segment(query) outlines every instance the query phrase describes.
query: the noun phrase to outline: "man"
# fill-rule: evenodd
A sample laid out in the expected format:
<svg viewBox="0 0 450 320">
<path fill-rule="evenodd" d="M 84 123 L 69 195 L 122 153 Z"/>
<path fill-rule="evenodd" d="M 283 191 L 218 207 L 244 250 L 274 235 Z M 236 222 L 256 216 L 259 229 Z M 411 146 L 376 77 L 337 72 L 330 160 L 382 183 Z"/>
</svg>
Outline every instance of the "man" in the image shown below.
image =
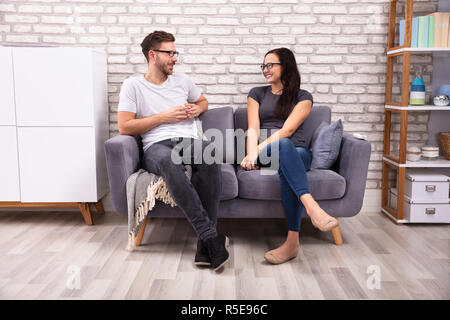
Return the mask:
<svg viewBox="0 0 450 320">
<path fill-rule="evenodd" d="M 120 134 L 129 135 L 141 135 L 143 144 L 145 166 L 148 171 L 163 177 L 171 196 L 193 227 L 198 236 L 195 265 L 210 265 L 217 271 L 229 260 L 229 254 L 226 248 L 228 238 L 217 232 L 216 228 L 221 186 L 221 173 L 219 163 L 208 164 L 195 160 L 193 150 L 202 150 L 210 144 L 199 137 L 194 119 L 208 109 L 208 102 L 188 76 L 173 72 L 174 66 L 178 60 L 173 35 L 163 31 L 155 31 L 145 37 L 141 44 L 142 51 L 148 63 L 148 70 L 146 74 L 127 78 L 122 85 L 118 108 L 118 126 Z M 192 176 L 191 180 L 186 176 L 184 166 L 180 161 L 182 152 L 183 160 L 192 166 Z M 189 145 L 180 151 L 178 146 L 173 152 L 173 148 L 181 143 Z"/>
</svg>

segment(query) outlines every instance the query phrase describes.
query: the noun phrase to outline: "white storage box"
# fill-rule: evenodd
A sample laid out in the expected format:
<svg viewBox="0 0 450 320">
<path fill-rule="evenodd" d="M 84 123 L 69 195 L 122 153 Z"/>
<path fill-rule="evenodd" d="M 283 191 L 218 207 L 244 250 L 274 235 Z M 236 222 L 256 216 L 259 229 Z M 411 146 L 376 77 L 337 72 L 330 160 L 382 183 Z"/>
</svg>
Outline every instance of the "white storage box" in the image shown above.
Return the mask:
<svg viewBox="0 0 450 320">
<path fill-rule="evenodd" d="M 441 199 L 431 203 L 424 202 L 420 202 L 412 199 L 405 195 L 404 200 L 404 219 L 411 223 L 450 223 L 450 199 Z M 393 188 L 390 191 L 389 202 L 389 206 L 395 210 L 397 210 L 397 202 L 398 194 L 397 189 Z"/>
<path fill-rule="evenodd" d="M 417 169 L 408 169 L 406 173 L 405 190 L 405 195 L 417 202 L 425 202 L 430 203 L 436 201 L 441 202 L 441 200 L 450 198 L 449 192 L 450 178 L 446 175 L 431 170 Z"/>
</svg>

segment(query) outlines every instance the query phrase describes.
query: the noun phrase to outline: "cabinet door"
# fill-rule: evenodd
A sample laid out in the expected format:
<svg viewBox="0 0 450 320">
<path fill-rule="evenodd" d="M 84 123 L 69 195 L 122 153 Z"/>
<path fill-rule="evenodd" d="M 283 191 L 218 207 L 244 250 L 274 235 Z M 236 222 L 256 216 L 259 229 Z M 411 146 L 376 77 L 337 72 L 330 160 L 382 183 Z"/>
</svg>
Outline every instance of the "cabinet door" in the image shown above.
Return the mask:
<svg viewBox="0 0 450 320">
<path fill-rule="evenodd" d="M 16 124 L 15 113 L 14 88 L 13 66 L 12 59 L 12 49 L 7 47 L 0 47 L 0 125 L 4 125 L 13 126 Z"/>
<path fill-rule="evenodd" d="M 17 126 L 93 126 L 93 101 L 92 78 L 92 50 L 85 48 L 42 48 L 37 47 L 31 48 L 13 48 L 14 74 L 16 99 L 17 121 Z"/>
<path fill-rule="evenodd" d="M 19 127 L 18 132 L 19 161 L 21 188 L 21 202 L 97 202 L 96 186 L 95 145 L 94 127 Z"/>
<path fill-rule="evenodd" d="M 16 127 L 14 126 L 0 126 L 0 201 L 20 201 L 19 173 L 18 164 L 17 142 Z"/>
</svg>

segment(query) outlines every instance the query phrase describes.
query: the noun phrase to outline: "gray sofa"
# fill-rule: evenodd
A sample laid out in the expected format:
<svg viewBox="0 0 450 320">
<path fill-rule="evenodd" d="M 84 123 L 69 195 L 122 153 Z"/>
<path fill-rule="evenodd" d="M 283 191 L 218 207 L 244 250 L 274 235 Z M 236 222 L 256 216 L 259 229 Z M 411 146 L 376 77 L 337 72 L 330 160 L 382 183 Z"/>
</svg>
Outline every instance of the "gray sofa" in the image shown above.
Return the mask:
<svg viewBox="0 0 450 320">
<path fill-rule="evenodd" d="M 220 207 L 219 218 L 285 218 L 281 199 L 280 182 L 278 174 L 270 175 L 261 175 L 259 170 L 245 171 L 239 165 L 242 159 L 237 159 L 236 148 L 245 148 L 244 142 L 238 143 L 237 139 L 225 133 L 226 129 L 238 129 L 247 130 L 247 108 L 240 108 L 235 111 L 230 107 L 223 107 L 209 110 L 200 116 L 204 132 L 211 128 L 219 129 L 225 138 L 223 145 L 223 152 L 224 162 L 221 166 L 223 184 Z M 348 134 L 344 133 L 339 157 L 333 167 L 329 170 L 321 170 L 313 169 L 307 172 L 308 179 L 312 195 L 323 209 L 336 218 L 353 216 L 359 213 L 362 206 L 364 194 L 371 148 L 370 142 L 363 140 L 359 140 Z M 118 214 L 127 216 L 126 182 L 129 176 L 143 166 L 142 159 L 142 144 L 139 137 L 118 135 L 105 142 L 105 148 L 110 189 L 113 207 Z M 330 124 L 331 116 L 331 111 L 329 107 L 323 106 L 315 106 L 303 124 L 304 130 L 315 130 L 323 120 Z M 149 216 L 154 217 L 179 217 L 183 216 L 181 209 L 158 202 Z M 343 244 L 339 227 L 332 231 L 334 242 L 338 245 Z M 143 227 L 136 240 L 138 246 L 140 243 L 145 227 Z"/>
</svg>

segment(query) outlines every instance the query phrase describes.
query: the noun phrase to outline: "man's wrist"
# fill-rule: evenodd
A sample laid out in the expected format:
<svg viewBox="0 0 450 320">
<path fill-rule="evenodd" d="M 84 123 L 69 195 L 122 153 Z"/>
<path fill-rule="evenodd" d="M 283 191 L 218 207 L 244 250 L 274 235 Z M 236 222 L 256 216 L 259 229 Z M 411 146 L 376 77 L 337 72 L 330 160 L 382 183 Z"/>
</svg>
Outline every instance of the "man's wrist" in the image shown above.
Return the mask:
<svg viewBox="0 0 450 320">
<path fill-rule="evenodd" d="M 208 109 L 208 104 L 201 104 L 199 105 L 201 109 L 200 114 L 207 111 Z"/>
<path fill-rule="evenodd" d="M 165 122 L 165 118 L 163 113 L 160 113 L 153 116 L 156 118 L 158 126 L 159 125 L 164 124 Z"/>
</svg>

